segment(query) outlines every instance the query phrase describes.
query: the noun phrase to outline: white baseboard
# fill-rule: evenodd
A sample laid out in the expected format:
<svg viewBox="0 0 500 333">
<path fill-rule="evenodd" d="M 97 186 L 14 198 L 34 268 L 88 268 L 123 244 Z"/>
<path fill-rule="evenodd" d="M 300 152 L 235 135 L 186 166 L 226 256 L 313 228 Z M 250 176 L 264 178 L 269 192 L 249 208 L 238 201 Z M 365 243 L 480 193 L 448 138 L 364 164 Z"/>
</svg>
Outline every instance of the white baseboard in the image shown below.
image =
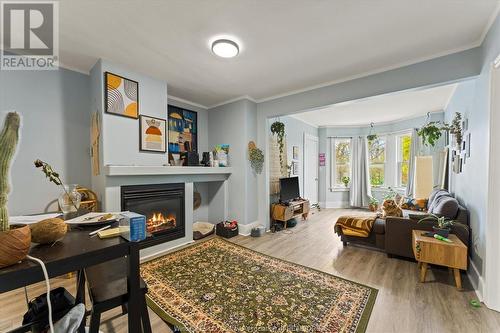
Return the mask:
<svg viewBox="0 0 500 333">
<path fill-rule="evenodd" d="M 319 205 L 323 208 L 350 208 L 350 203 L 347 201 L 332 201 L 328 202 L 324 202 Z"/>
<path fill-rule="evenodd" d="M 467 270 L 467 275 L 470 281 L 479 300 L 479 301 L 483 302 L 484 300 L 483 294 L 484 286 L 484 281 L 482 276 L 478 270 L 474 263 L 470 258 L 469 260 L 469 264 L 470 262 L 469 268 L 471 268 Z M 474 282 L 476 279 L 474 279 L 471 275 L 471 271 L 477 276 L 477 284 L 476 286 Z"/>
<path fill-rule="evenodd" d="M 260 225 L 262 225 L 259 221 L 255 221 L 248 224 L 240 224 L 238 225 L 239 229 L 239 235 L 245 236 L 249 236 L 251 233 L 251 229 Z"/>
<path fill-rule="evenodd" d="M 173 246 L 169 248 L 163 249 L 161 250 L 145 256 L 141 256 L 140 259 L 140 261 L 141 263 L 149 261 L 161 256 L 178 248 L 191 244 L 195 242 L 194 240 L 190 240 L 192 241 L 185 242 L 175 246 Z"/>
</svg>

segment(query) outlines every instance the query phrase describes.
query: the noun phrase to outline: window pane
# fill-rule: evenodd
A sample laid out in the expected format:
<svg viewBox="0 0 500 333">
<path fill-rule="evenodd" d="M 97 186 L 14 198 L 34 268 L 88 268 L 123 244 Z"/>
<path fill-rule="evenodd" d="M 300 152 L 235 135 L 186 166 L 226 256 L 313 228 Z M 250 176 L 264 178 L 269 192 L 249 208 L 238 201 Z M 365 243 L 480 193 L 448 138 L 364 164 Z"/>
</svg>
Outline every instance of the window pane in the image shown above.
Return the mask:
<svg viewBox="0 0 500 333">
<path fill-rule="evenodd" d="M 350 159 L 350 148 L 349 141 L 336 141 L 335 145 L 336 155 L 336 160 L 337 164 L 346 163 L 348 163 Z"/>
<path fill-rule="evenodd" d="M 385 165 L 383 164 L 371 164 L 370 167 L 370 181 L 372 186 L 382 186 L 384 183 L 385 169 Z"/>
<path fill-rule="evenodd" d="M 344 185 L 342 181 L 342 178 L 345 177 L 350 177 L 350 164 L 337 164 L 336 167 L 336 185 Z"/>
<path fill-rule="evenodd" d="M 370 163 L 384 163 L 385 161 L 385 138 L 379 137 L 373 140 L 369 140 L 368 144 L 369 154 L 369 159 Z"/>
<path fill-rule="evenodd" d="M 409 163 L 407 162 L 402 162 L 401 166 L 400 185 L 402 185 L 406 186 L 408 182 L 409 167 Z"/>
<path fill-rule="evenodd" d="M 409 135 L 405 135 L 400 137 L 400 144 L 401 154 L 401 158 L 403 162 L 409 161 L 410 156 L 411 136 Z"/>
</svg>

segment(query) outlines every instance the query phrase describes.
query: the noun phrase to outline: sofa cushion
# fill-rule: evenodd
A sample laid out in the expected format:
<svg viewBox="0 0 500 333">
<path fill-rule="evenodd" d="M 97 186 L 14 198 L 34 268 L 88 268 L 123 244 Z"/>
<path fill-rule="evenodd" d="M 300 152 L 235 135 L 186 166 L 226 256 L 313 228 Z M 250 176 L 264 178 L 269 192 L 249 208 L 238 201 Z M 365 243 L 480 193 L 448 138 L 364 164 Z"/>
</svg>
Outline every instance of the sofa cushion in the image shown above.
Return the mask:
<svg viewBox="0 0 500 333">
<path fill-rule="evenodd" d="M 402 197 L 400 203 L 400 208 L 404 210 L 423 211 L 427 211 L 428 201 L 427 199 L 416 199 L 409 197 Z"/>
<path fill-rule="evenodd" d="M 379 218 L 377 218 L 373 226 L 372 231 L 377 234 L 385 234 L 385 219 Z"/>
<path fill-rule="evenodd" d="M 448 191 L 444 190 L 438 190 L 433 196 L 431 201 L 431 198 L 429 198 L 428 205 L 428 212 L 431 213 L 439 200 L 442 197 L 452 197 L 450 193 Z"/>
<path fill-rule="evenodd" d="M 429 196 L 428 201 L 428 207 L 432 204 L 434 200 L 437 193 L 441 191 L 445 191 L 442 189 L 433 189 Z"/>
<path fill-rule="evenodd" d="M 442 196 L 434 200 L 434 204 L 430 212 L 431 213 L 451 219 L 454 219 L 457 215 L 459 207 L 458 201 L 454 198 L 450 196 Z"/>
</svg>

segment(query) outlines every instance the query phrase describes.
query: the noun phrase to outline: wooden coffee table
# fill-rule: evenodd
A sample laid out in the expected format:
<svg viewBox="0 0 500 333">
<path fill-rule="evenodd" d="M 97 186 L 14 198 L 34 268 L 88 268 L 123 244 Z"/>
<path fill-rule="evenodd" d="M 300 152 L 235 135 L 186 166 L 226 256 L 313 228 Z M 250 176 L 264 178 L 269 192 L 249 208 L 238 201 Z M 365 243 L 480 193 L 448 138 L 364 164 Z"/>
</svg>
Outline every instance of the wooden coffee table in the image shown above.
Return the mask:
<svg viewBox="0 0 500 333">
<path fill-rule="evenodd" d="M 425 282 L 425 280 L 428 264 L 434 264 L 448 267 L 453 270 L 456 285 L 458 290 L 462 289 L 460 270 L 467 270 L 467 247 L 455 234 L 450 234 L 448 238 L 452 241 L 451 243 L 445 242 L 431 237 L 423 236 L 424 230 L 413 230 L 412 234 L 413 252 L 416 260 L 420 269 L 420 282 Z"/>
</svg>

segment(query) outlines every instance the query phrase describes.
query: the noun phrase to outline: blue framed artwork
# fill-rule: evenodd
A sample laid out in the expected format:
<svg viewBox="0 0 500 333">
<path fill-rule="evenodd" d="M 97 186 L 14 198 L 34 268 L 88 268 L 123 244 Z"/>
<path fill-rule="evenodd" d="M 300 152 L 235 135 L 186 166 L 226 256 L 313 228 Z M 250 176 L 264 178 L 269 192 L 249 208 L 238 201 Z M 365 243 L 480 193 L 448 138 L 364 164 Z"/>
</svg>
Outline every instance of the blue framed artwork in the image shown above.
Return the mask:
<svg viewBox="0 0 500 333">
<path fill-rule="evenodd" d="M 197 143 L 198 143 L 197 136 L 197 114 L 196 112 L 169 105 L 168 108 L 168 152 L 174 154 L 179 154 L 183 152 L 189 152 L 187 151 L 197 152 L 198 148 Z"/>
</svg>

